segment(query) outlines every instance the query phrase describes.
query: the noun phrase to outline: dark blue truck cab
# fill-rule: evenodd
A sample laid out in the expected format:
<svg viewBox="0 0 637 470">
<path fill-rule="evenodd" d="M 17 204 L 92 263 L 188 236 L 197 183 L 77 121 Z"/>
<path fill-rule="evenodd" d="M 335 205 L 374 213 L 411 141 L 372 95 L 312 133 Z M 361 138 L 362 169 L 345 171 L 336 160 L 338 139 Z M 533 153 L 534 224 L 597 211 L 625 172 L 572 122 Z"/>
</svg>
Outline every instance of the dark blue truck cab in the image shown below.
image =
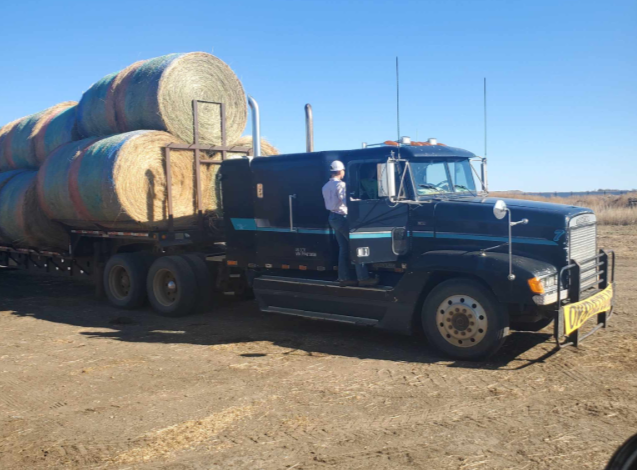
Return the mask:
<svg viewBox="0 0 637 470">
<path fill-rule="evenodd" d="M 430 343 L 451 356 L 470 359 L 487 357 L 499 349 L 510 329 L 537 331 L 555 320 L 554 333 L 558 346 L 581 341 L 580 328 L 587 319 L 597 317 L 597 327 L 605 326 L 612 311 L 614 253 L 597 249 L 596 216 L 587 208 L 512 199 L 501 201 L 487 196 L 486 184 L 471 163 L 479 160 L 472 152 L 435 143 L 422 145 L 380 145 L 354 150 L 314 152 L 259 158 L 238 158 L 224 161 L 220 169 L 228 265 L 246 270 L 261 310 L 377 327 L 409 334 L 422 330 Z M 365 263 L 380 280 L 377 288 L 339 287 L 336 281 L 337 247 L 320 190 L 329 178 L 329 166 L 333 160 L 341 160 L 346 168 L 348 218 L 350 229 L 350 257 L 353 263 Z"/>
</svg>

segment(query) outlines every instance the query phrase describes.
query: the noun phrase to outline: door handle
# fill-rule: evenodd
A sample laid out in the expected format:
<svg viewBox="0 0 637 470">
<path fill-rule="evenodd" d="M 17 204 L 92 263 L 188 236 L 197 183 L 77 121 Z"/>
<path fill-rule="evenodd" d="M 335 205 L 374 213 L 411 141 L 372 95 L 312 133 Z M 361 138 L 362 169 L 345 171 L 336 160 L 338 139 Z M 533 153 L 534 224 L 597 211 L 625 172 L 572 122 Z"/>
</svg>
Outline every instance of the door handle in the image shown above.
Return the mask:
<svg viewBox="0 0 637 470">
<path fill-rule="evenodd" d="M 294 195 L 289 195 L 289 209 L 290 227 L 290 231 L 295 233 L 296 229 L 294 228 L 293 209 L 293 199 L 297 198 L 296 197 L 296 194 L 292 194 Z"/>
</svg>

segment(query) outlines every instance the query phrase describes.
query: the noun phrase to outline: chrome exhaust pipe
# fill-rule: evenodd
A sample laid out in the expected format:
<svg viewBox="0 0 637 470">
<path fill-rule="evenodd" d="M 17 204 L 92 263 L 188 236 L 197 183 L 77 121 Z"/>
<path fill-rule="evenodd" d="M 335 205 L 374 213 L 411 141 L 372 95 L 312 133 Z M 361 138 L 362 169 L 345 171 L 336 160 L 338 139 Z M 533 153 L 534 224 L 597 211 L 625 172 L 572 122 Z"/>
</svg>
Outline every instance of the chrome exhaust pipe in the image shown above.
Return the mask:
<svg viewBox="0 0 637 470">
<path fill-rule="evenodd" d="M 254 98 L 248 95 L 248 102 L 252 112 L 252 127 L 253 149 L 253 156 L 257 157 L 261 155 L 261 148 L 260 125 L 260 119 L 259 108 L 258 104 Z"/>
<path fill-rule="evenodd" d="M 313 127 L 313 121 L 312 106 L 309 104 L 305 104 L 306 128 L 306 152 L 314 152 Z"/>
</svg>

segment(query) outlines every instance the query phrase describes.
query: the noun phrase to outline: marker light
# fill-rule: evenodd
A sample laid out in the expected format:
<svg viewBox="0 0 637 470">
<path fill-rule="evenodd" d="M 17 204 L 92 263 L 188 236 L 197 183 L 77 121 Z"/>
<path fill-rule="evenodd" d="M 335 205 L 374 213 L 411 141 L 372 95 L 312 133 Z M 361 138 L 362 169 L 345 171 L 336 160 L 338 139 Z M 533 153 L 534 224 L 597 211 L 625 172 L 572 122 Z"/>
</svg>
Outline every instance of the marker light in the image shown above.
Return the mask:
<svg viewBox="0 0 637 470">
<path fill-rule="evenodd" d="M 530 288 L 531 291 L 537 294 L 543 294 L 545 293 L 544 286 L 541 280 L 536 277 L 533 278 L 529 279 L 528 280 L 528 284 Z"/>
</svg>

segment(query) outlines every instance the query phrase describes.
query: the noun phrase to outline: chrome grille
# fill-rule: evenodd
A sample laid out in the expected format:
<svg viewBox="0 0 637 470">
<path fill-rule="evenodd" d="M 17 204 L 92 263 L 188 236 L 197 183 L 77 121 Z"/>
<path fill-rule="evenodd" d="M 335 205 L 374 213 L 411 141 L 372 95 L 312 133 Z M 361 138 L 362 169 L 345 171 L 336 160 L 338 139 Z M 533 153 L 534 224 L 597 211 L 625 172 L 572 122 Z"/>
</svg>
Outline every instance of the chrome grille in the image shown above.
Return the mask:
<svg viewBox="0 0 637 470">
<path fill-rule="evenodd" d="M 597 284 L 599 276 L 594 273 L 599 270 L 596 266 L 598 260 L 593 260 L 586 263 L 581 262 L 597 256 L 597 228 L 595 214 L 583 214 L 570 220 L 569 227 L 569 242 L 568 255 L 569 259 L 578 262 L 581 268 L 580 275 L 581 284 L 580 289 L 582 291 Z"/>
</svg>

